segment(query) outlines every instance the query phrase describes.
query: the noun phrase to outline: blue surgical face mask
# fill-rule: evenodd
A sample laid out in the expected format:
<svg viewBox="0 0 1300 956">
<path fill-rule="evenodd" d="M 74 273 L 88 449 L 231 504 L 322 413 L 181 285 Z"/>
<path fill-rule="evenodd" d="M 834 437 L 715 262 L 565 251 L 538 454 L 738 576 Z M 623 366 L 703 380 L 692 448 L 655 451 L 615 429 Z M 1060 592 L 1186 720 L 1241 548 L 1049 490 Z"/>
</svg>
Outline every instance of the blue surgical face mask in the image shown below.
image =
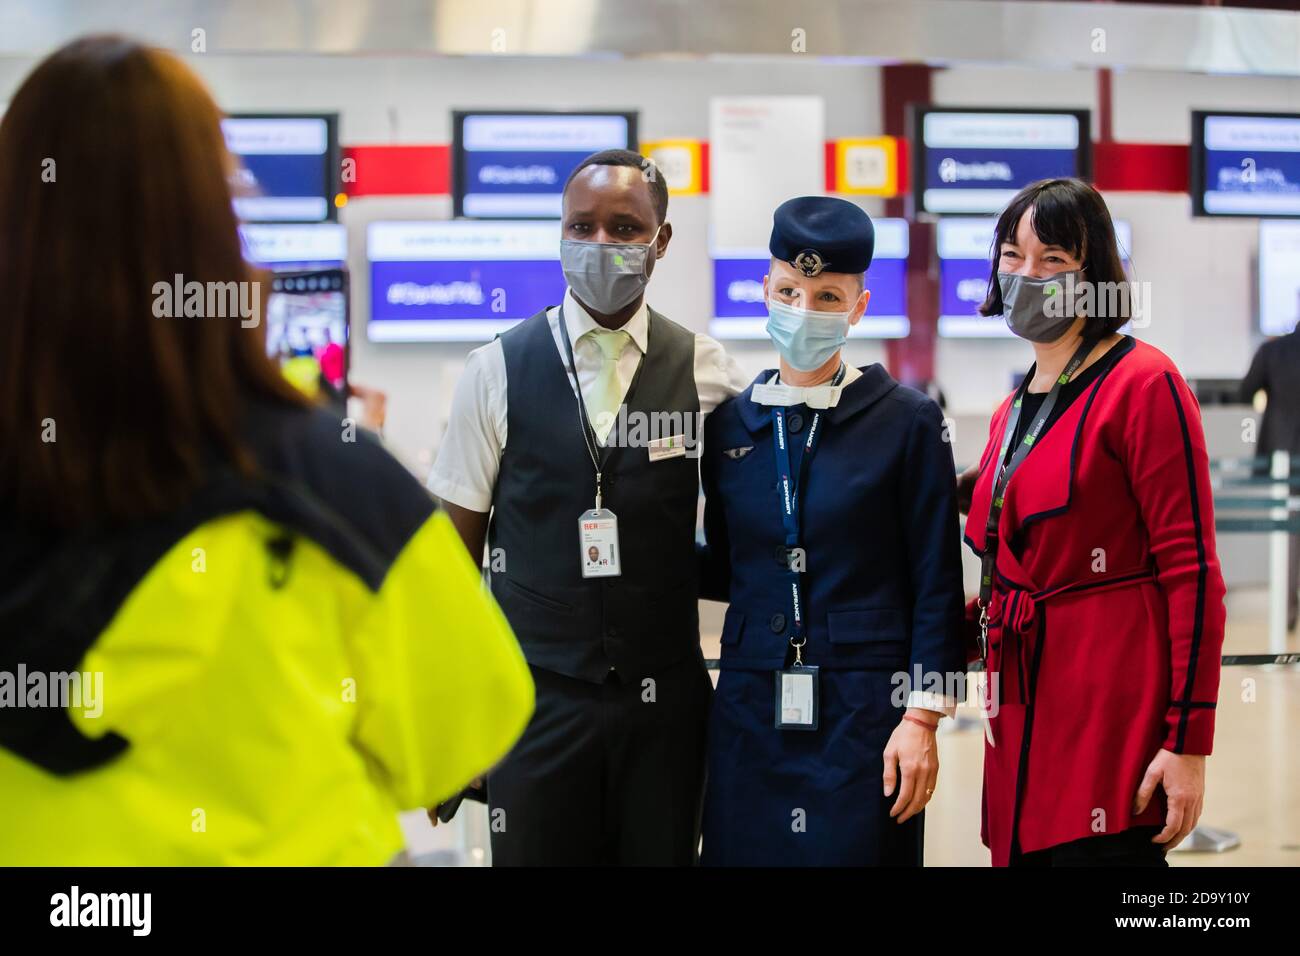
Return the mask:
<svg viewBox="0 0 1300 956">
<path fill-rule="evenodd" d="M 849 321 L 853 310 L 841 312 L 826 312 L 807 310 L 769 299 L 767 304 L 769 313 L 767 331 L 775 348 L 788 365 L 800 371 L 812 371 L 824 365 L 846 342 L 849 330 Z"/>
</svg>

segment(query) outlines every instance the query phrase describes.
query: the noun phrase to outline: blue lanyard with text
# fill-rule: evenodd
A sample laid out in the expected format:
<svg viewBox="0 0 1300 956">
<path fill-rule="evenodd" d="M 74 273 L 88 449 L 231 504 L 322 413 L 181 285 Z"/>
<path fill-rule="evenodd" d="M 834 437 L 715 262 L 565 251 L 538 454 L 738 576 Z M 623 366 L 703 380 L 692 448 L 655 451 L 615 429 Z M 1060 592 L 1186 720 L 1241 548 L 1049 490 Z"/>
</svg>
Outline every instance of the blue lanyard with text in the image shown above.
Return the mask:
<svg viewBox="0 0 1300 956">
<path fill-rule="evenodd" d="M 802 662 L 801 648 L 806 644 L 800 582 L 801 572 L 795 569 L 791 558 L 800 545 L 800 515 L 799 492 L 806 487 L 811 461 L 820 438 L 822 414 L 820 409 L 814 414 L 808 427 L 797 480 L 793 474 L 788 447 L 784 407 L 774 406 L 772 410 L 777 487 L 785 538 L 787 569 L 792 603 L 791 644 L 796 649 L 796 665 Z M 842 362 L 831 384 L 839 386 L 846 374 L 846 367 Z"/>
</svg>

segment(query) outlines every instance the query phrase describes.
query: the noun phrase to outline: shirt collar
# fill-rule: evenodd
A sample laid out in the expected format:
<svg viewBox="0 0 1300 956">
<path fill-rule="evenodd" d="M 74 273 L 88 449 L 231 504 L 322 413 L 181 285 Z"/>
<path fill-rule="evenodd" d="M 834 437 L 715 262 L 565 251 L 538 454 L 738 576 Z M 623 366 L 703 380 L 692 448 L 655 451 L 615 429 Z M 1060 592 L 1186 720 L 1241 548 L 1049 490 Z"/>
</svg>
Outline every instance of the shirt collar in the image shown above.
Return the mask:
<svg viewBox="0 0 1300 956">
<path fill-rule="evenodd" d="M 589 331 L 605 328 L 598 324 L 572 294 L 571 290 L 566 289 L 563 313 L 571 342 L 576 344 L 581 336 Z M 630 337 L 642 354 L 646 353 L 648 336 L 648 307 L 643 297 L 641 304 L 633 315 L 621 328 L 628 333 Z"/>
<path fill-rule="evenodd" d="M 828 421 L 832 424 L 843 422 L 869 407 L 898 385 L 879 363 L 858 370 L 849 365 L 838 405 L 826 411 Z M 764 371 L 759 374 L 754 383 L 743 391 L 737 399 L 737 409 L 741 422 L 753 435 L 771 426 L 771 407 L 752 401 L 753 384 L 773 382 L 776 376 L 775 371 Z"/>
<path fill-rule="evenodd" d="M 861 370 L 845 362 L 846 368 L 845 375 L 840 386 L 847 386 L 864 375 Z M 777 384 L 779 377 L 779 369 L 772 373 L 764 384 Z"/>
</svg>

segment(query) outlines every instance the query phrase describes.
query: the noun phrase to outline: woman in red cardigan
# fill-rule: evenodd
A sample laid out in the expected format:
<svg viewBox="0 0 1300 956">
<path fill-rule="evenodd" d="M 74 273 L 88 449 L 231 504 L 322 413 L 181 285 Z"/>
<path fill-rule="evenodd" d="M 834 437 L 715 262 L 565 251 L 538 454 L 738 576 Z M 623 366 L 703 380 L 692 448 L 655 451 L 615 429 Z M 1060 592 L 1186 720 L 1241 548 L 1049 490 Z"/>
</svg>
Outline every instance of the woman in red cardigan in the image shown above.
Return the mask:
<svg viewBox="0 0 1300 956">
<path fill-rule="evenodd" d="M 983 314 L 1004 317 L 1013 331 L 1033 344 L 1036 362 L 1021 387 L 998 408 L 974 481 L 965 540 L 981 559 L 981 593 L 967 611 L 990 674 L 982 831 L 995 865 L 1164 865 L 1164 854 L 1191 831 L 1202 812 L 1205 756 L 1211 752 L 1225 615 L 1223 582 L 1216 553 L 1208 461 L 1198 404 L 1173 362 L 1156 349 L 1117 331 L 1130 318 L 1128 296 L 1111 218 L 1099 193 L 1080 180 L 1062 179 L 1033 183 L 1016 196 L 997 222 L 994 265 Z"/>
</svg>

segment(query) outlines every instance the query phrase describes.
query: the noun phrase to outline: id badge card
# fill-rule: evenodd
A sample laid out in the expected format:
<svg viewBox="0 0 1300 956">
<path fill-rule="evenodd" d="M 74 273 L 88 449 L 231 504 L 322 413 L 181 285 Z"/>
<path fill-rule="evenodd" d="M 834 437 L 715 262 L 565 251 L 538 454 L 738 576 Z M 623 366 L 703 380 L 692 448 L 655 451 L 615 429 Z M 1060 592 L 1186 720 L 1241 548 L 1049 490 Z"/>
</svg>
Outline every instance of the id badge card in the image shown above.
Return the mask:
<svg viewBox="0 0 1300 956">
<path fill-rule="evenodd" d="M 621 575 L 621 553 L 618 540 L 617 518 L 613 512 L 606 509 L 592 509 L 583 513 L 579 521 L 580 541 L 580 563 L 583 578 L 613 577 Z"/>
<path fill-rule="evenodd" d="M 649 440 L 648 445 L 648 456 L 650 463 L 666 459 L 686 456 L 687 450 L 685 443 L 685 434 L 673 436 L 667 436 L 657 439 Z"/>
<path fill-rule="evenodd" d="M 991 720 L 993 712 L 990 686 L 996 687 L 996 677 L 986 669 L 982 674 L 982 678 L 976 682 L 976 689 L 983 727 L 986 739 L 990 747 L 996 747 Z"/>
<path fill-rule="evenodd" d="M 776 671 L 775 704 L 775 725 L 776 729 L 813 731 L 818 728 L 819 706 L 819 670 L 817 666 L 804 665 Z"/>
</svg>

